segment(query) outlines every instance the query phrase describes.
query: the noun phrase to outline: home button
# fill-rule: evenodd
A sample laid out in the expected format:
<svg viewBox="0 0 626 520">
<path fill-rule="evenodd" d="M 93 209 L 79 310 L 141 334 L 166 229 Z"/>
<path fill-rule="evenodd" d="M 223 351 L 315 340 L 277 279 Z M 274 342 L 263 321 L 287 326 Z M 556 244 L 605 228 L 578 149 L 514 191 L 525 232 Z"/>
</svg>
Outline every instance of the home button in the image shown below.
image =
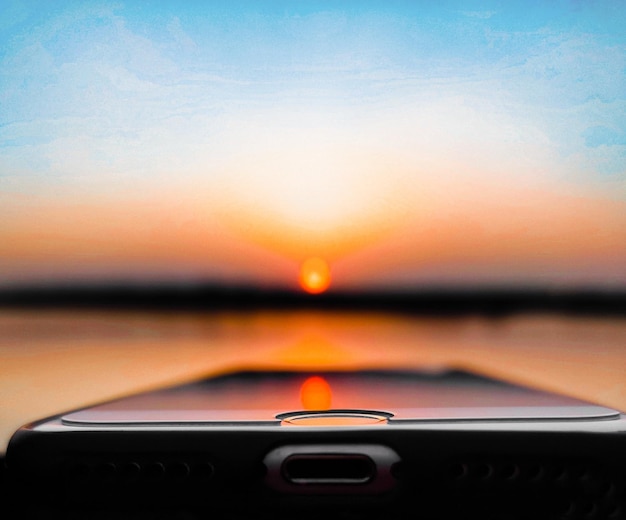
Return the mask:
<svg viewBox="0 0 626 520">
<path fill-rule="evenodd" d="M 276 415 L 277 419 L 281 420 L 281 425 L 288 426 L 345 426 L 382 425 L 386 424 L 388 419 L 394 415 L 390 413 L 382 411 L 366 410 L 325 410 L 321 411 L 296 411 L 283 413 Z"/>
</svg>

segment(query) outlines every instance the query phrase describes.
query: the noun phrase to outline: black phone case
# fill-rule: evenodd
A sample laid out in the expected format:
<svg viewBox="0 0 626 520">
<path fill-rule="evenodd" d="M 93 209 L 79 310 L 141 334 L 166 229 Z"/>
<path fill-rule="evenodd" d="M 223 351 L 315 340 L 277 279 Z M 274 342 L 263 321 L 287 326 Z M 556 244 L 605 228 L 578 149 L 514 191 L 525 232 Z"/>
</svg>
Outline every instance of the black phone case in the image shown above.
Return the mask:
<svg viewBox="0 0 626 520">
<path fill-rule="evenodd" d="M 345 518 L 382 517 L 439 519 L 458 518 L 539 519 L 624 518 L 626 501 L 626 422 L 622 414 L 607 418 L 516 420 L 439 420 L 389 423 L 382 425 L 319 426 L 162 424 L 90 426 L 64 425 L 59 415 L 21 428 L 11 439 L 7 456 L 9 470 L 13 476 L 15 497 L 28 495 L 24 509 L 36 513 L 52 506 L 76 519 L 95 512 L 103 518 L 221 518 L 296 517 L 320 519 L 320 515 Z"/>
</svg>

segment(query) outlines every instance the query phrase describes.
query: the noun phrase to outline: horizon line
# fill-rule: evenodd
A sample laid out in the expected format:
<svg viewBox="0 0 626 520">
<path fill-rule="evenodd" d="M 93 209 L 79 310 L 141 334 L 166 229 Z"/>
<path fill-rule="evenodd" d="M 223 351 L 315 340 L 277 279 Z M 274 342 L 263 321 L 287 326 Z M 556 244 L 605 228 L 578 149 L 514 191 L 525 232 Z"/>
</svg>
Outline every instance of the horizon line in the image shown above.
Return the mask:
<svg viewBox="0 0 626 520">
<path fill-rule="evenodd" d="M 85 309 L 186 311 L 197 310 L 251 311 L 260 310 L 381 311 L 385 312 L 444 315 L 475 314 L 498 316 L 519 313 L 552 313 L 584 315 L 626 315 L 626 288 L 569 287 L 502 285 L 455 287 L 447 285 L 434 285 L 397 289 L 330 290 L 320 294 L 310 294 L 295 289 L 249 285 L 225 285 L 209 282 L 191 284 L 170 282 L 135 284 L 117 282 L 101 283 L 88 282 L 76 283 L 59 283 L 42 286 L 28 285 L 0 287 L 0 308 L 33 309 Z"/>
</svg>

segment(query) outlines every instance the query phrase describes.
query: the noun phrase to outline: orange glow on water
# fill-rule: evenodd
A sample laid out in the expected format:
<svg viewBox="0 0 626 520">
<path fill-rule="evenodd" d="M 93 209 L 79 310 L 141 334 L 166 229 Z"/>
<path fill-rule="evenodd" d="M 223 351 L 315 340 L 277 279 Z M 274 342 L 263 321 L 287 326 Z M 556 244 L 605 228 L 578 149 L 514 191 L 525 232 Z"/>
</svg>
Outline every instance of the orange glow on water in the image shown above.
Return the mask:
<svg viewBox="0 0 626 520">
<path fill-rule="evenodd" d="M 326 410 L 331 408 L 332 394 L 331 388 L 327 381 L 321 377 L 317 376 L 312 376 L 305 380 L 300 389 L 300 397 L 303 408 L 307 410 Z"/>
<path fill-rule="evenodd" d="M 329 266 L 327 262 L 320 258 L 314 257 L 306 260 L 301 266 L 299 280 L 301 287 L 306 291 L 312 294 L 317 294 L 326 291 L 330 285 L 331 279 L 331 275 Z"/>
</svg>

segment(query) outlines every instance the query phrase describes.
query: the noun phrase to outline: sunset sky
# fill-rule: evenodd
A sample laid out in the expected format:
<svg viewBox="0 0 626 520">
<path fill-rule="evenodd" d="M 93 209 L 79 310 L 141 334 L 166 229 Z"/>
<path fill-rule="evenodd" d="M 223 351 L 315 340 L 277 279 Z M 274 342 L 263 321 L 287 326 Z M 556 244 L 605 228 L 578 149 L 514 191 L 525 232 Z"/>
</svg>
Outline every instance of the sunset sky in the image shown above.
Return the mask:
<svg viewBox="0 0 626 520">
<path fill-rule="evenodd" d="M 307 258 L 322 258 L 331 266 L 333 288 L 418 288 L 426 286 L 491 286 L 626 287 L 626 7 L 622 1 L 570 2 L 448 2 L 390 1 L 40 2 L 3 0 L 0 18 L 0 287 L 65 282 L 210 282 L 296 288 L 301 265 Z"/>
</svg>

